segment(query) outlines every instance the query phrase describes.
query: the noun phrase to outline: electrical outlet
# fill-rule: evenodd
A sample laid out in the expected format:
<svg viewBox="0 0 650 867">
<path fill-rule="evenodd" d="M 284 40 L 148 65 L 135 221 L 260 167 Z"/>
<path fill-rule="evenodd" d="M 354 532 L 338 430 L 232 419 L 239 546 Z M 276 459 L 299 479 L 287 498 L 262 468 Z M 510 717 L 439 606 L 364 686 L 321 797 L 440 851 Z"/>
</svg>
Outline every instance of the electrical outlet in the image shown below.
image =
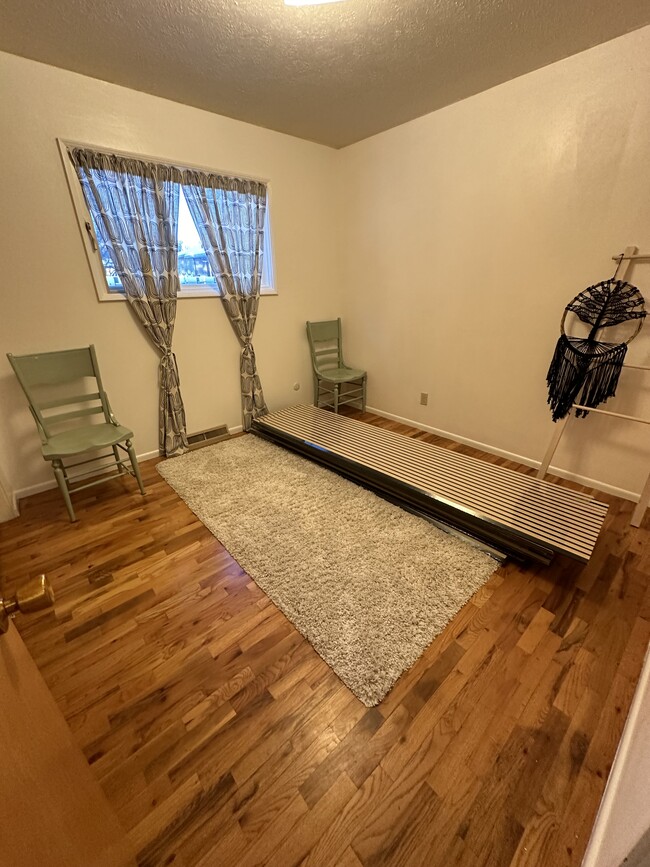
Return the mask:
<svg viewBox="0 0 650 867">
<path fill-rule="evenodd" d="M 420 405 L 425 406 L 429 405 L 428 404 L 428 393 L 422 392 L 420 395 Z"/>
</svg>

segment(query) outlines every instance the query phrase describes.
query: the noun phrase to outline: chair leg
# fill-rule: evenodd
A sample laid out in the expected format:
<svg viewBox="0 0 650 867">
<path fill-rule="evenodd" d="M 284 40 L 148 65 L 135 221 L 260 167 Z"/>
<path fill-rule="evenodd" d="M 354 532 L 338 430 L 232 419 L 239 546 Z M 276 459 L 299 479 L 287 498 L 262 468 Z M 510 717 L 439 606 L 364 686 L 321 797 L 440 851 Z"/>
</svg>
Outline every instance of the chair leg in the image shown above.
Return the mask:
<svg viewBox="0 0 650 867">
<path fill-rule="evenodd" d="M 314 392 L 314 406 L 317 407 L 319 406 L 319 402 L 320 382 L 317 376 L 315 375 L 313 376 Z"/>
<path fill-rule="evenodd" d="M 125 444 L 128 452 L 131 463 L 141 494 L 144 495 L 145 491 L 141 477 L 138 463 L 135 451 L 130 440 L 126 440 Z"/>
<path fill-rule="evenodd" d="M 59 459 L 52 462 L 53 471 L 59 488 L 64 500 L 71 522 L 76 522 L 76 516 L 72 504 L 69 491 L 66 480 L 62 462 Z"/>
<path fill-rule="evenodd" d="M 366 408 L 366 383 L 367 377 L 365 376 L 363 377 L 362 386 L 362 411 L 365 412 Z"/>
<path fill-rule="evenodd" d="M 118 471 L 122 475 L 125 471 L 120 454 L 120 451 L 117 445 L 114 445 L 112 448 L 117 465 Z"/>
<path fill-rule="evenodd" d="M 339 404 L 339 385 L 337 382 L 334 386 L 334 412 L 338 414 Z"/>
</svg>

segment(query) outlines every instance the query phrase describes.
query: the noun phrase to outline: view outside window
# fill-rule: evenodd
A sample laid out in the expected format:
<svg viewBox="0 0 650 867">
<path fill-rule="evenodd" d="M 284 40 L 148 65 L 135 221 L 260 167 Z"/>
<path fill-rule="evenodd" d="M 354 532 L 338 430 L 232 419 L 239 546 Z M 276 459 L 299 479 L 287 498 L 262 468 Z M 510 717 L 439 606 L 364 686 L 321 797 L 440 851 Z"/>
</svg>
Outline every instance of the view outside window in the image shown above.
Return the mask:
<svg viewBox="0 0 650 867">
<path fill-rule="evenodd" d="M 212 272 L 204 249 L 193 221 L 181 186 L 179 200 L 178 231 L 178 264 L 179 278 L 181 286 L 213 289 L 217 289 L 216 281 Z M 107 247 L 100 242 L 100 253 L 106 276 L 107 283 L 110 291 L 122 292 L 122 285 Z"/>
<path fill-rule="evenodd" d="M 179 198 L 178 233 L 178 263 L 179 279 L 181 287 L 213 290 L 217 291 L 218 287 L 191 215 L 181 186 Z M 122 293 L 121 281 L 115 269 L 108 247 L 102 241 L 102 237 L 95 225 L 95 232 L 99 245 L 99 251 L 104 269 L 109 292 Z M 271 258 L 268 254 L 262 257 L 263 264 L 262 279 L 262 287 L 269 288 L 273 285 Z M 265 239 L 269 239 L 268 209 L 266 210 Z"/>
<path fill-rule="evenodd" d="M 178 266 L 180 285 L 190 287 L 217 288 L 216 281 L 212 272 L 204 249 L 189 210 L 183 191 L 181 186 L 179 201 L 178 232 Z"/>
</svg>

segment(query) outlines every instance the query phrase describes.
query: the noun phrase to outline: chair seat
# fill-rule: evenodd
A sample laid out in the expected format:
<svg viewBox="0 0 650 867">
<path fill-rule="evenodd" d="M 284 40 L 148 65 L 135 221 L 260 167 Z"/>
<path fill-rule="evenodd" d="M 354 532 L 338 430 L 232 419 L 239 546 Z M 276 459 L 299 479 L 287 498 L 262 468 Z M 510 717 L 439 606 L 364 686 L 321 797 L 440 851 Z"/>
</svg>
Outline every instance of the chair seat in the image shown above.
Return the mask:
<svg viewBox="0 0 650 867">
<path fill-rule="evenodd" d="M 107 423 L 95 424 L 62 432 L 51 437 L 42 447 L 43 457 L 47 460 L 75 455 L 83 452 L 92 451 L 113 445 L 133 437 L 133 432 L 124 426 Z"/>
<path fill-rule="evenodd" d="M 324 381 L 336 383 L 348 382 L 360 379 L 366 375 L 367 371 L 344 367 L 342 368 L 334 368 L 326 370 L 318 370 L 318 377 Z"/>
</svg>

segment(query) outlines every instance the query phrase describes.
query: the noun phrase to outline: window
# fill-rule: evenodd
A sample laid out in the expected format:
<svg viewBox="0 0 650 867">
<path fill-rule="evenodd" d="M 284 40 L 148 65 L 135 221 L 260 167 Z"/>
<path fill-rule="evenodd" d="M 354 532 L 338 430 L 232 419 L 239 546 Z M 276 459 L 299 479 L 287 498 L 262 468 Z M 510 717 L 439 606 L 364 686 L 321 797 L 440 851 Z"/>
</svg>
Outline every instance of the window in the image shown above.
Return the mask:
<svg viewBox="0 0 650 867">
<path fill-rule="evenodd" d="M 101 236 L 88 209 L 81 189 L 81 185 L 67 156 L 67 147 L 70 143 L 58 141 L 72 198 L 99 300 L 124 300 L 122 285 L 107 247 L 99 240 Z M 180 287 L 179 297 L 203 297 L 218 294 L 219 290 L 197 231 L 181 186 L 179 200 L 178 231 L 178 267 Z M 265 218 L 263 268 L 261 294 L 275 294 L 273 259 L 270 226 L 269 203 L 267 199 Z"/>
</svg>

